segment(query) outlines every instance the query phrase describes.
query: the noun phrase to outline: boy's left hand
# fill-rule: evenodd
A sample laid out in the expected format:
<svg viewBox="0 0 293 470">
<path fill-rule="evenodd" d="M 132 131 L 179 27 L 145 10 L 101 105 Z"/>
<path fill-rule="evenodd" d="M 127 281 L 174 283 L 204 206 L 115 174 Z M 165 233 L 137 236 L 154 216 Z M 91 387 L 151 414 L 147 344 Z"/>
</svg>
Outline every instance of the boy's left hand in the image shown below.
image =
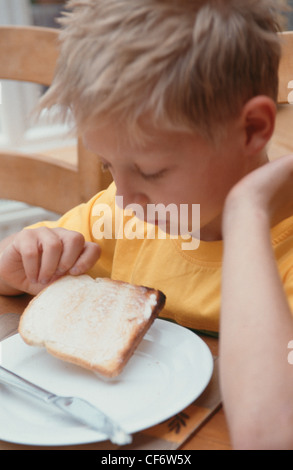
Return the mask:
<svg viewBox="0 0 293 470">
<path fill-rule="evenodd" d="M 257 211 L 260 218 L 271 226 L 275 225 L 282 220 L 293 215 L 293 153 L 262 166 L 245 177 L 234 186 L 228 195 L 225 205 L 223 223 L 223 229 L 224 233 L 229 228 L 229 224 L 237 213 L 242 212 L 241 209 L 246 208 L 250 210 Z"/>
</svg>

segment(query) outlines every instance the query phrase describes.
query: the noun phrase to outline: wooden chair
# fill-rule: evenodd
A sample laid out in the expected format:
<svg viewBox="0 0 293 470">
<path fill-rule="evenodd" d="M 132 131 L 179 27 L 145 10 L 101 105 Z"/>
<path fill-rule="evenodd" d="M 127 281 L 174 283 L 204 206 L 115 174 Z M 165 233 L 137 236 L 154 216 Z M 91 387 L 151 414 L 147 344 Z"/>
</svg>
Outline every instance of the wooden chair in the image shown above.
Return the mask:
<svg viewBox="0 0 293 470">
<path fill-rule="evenodd" d="M 97 157 L 85 149 L 79 138 L 77 148 L 77 163 L 72 163 L 53 156 L 19 154 L 0 150 L 0 198 L 20 201 L 61 214 L 80 203 L 84 202 L 99 191 L 107 187 L 111 180 L 110 174 L 102 172 L 100 163 Z M 36 83 L 49 86 L 52 80 L 58 55 L 58 30 L 49 28 L 35 27 L 0 26 L 0 79 L 8 79 Z"/>
<path fill-rule="evenodd" d="M 279 72 L 279 84 L 278 111 L 275 132 L 269 147 L 269 155 L 270 159 L 275 159 L 279 157 L 293 152 L 293 32 L 289 31 L 280 34 L 282 45 L 282 55 Z"/>
</svg>

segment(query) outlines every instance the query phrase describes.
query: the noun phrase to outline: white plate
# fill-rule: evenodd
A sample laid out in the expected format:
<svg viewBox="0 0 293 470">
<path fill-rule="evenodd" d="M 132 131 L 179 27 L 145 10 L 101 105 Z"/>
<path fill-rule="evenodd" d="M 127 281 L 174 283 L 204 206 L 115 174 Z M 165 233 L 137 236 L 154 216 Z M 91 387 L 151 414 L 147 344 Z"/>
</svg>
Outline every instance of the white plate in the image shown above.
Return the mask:
<svg viewBox="0 0 293 470">
<path fill-rule="evenodd" d="M 185 328 L 164 320 L 156 320 L 121 374 L 118 378 L 106 380 L 101 378 L 89 371 L 57 359 L 47 353 L 45 349 L 27 346 L 18 334 L 0 342 L 0 359 L 2 354 L 2 365 L 31 381 L 57 394 L 79 396 L 88 400 L 118 422 L 128 433 L 134 433 L 159 423 L 178 413 L 192 402 L 203 392 L 210 380 L 213 369 L 213 360 L 210 351 L 206 345 L 197 335 Z M 58 410 L 50 407 L 22 392 L 7 386 L 0 384 L 0 439 L 16 443 L 34 445 L 69 445 L 101 441 L 106 439 L 104 435 L 88 428 L 82 424 L 77 423 Z"/>
</svg>

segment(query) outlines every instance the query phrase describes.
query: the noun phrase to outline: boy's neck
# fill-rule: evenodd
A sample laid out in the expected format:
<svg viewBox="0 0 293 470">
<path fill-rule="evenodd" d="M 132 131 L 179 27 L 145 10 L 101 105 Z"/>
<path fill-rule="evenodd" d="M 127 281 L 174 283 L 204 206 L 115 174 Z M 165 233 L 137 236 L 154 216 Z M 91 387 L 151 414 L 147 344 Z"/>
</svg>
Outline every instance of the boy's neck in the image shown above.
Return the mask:
<svg viewBox="0 0 293 470">
<path fill-rule="evenodd" d="M 210 223 L 204 227 L 203 226 L 200 230 L 200 237 L 201 241 L 209 242 L 218 241 L 222 240 L 222 212 L 219 216 Z"/>
</svg>

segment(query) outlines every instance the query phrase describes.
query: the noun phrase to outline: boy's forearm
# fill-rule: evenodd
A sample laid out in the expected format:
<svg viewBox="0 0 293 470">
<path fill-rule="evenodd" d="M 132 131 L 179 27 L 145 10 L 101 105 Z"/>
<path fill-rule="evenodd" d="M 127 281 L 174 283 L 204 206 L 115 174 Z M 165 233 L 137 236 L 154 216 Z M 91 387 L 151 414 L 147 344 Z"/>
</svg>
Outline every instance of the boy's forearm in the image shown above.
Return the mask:
<svg viewBox="0 0 293 470">
<path fill-rule="evenodd" d="M 229 214 L 224 233 L 224 247 L 220 343 L 221 381 L 224 402 L 230 426 L 232 439 L 236 447 L 293 447 L 292 433 L 293 423 L 292 401 L 293 393 L 293 371 L 287 360 L 288 354 L 287 346 L 289 341 L 293 339 L 293 323 L 290 310 L 279 275 L 271 244 L 269 222 L 264 213 L 256 211 L 247 205 L 238 208 Z M 282 421 L 282 433 L 278 425 Z"/>
<path fill-rule="evenodd" d="M 8 296 L 18 295 L 22 293 L 22 292 L 10 286 L 3 281 L 0 276 L 0 295 L 10 295 Z M 2 254 L 5 249 L 13 240 L 15 236 L 16 235 L 11 235 L 6 238 L 0 241 L 0 265 L 1 263 L 1 258 Z"/>
</svg>

